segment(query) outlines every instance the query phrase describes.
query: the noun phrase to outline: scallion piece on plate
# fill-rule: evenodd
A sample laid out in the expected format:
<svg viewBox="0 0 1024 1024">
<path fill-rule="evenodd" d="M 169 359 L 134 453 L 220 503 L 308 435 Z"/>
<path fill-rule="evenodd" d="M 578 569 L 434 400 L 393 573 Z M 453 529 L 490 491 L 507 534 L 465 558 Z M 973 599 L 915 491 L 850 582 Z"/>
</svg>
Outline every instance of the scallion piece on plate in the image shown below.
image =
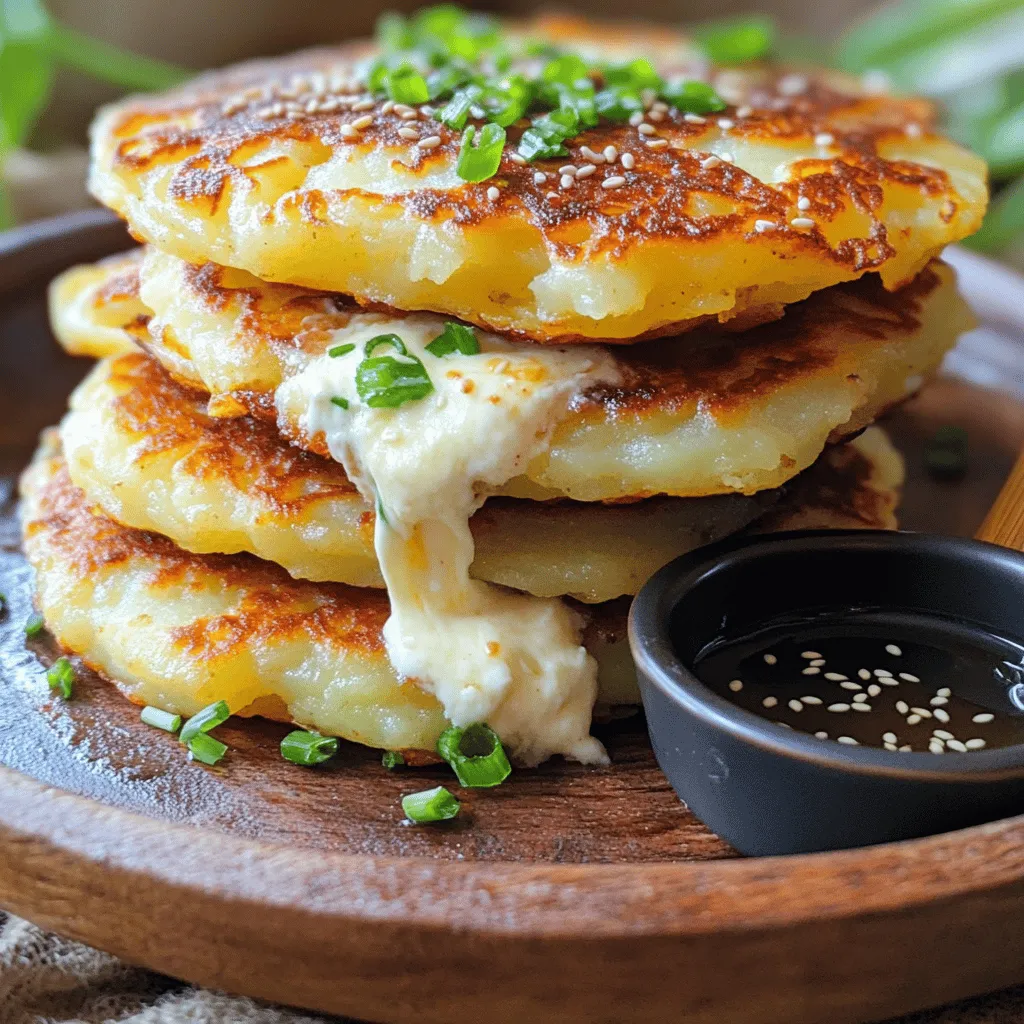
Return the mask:
<svg viewBox="0 0 1024 1024">
<path fill-rule="evenodd" d="M 498 735 L 484 723 L 477 723 L 463 729 L 453 726 L 446 730 L 438 740 L 437 753 L 451 765 L 463 787 L 472 788 L 494 787 L 504 781 L 512 770 Z"/>
<path fill-rule="evenodd" d="M 325 737 L 315 732 L 303 730 L 296 730 L 291 732 L 282 739 L 280 746 L 281 753 L 284 759 L 296 764 L 306 766 L 313 766 L 321 764 L 333 757 L 338 752 L 338 740 L 334 737 Z"/>
<path fill-rule="evenodd" d="M 667 84 L 660 93 L 662 99 L 681 111 L 701 115 L 718 112 L 726 109 L 727 104 L 711 85 L 699 81 L 683 81 Z"/>
<path fill-rule="evenodd" d="M 183 744 L 188 744 L 197 736 L 208 732 L 227 721 L 231 713 L 226 701 L 221 700 L 207 706 L 188 719 L 181 731 L 179 738 Z"/>
<path fill-rule="evenodd" d="M 182 716 L 151 706 L 147 706 L 142 709 L 140 716 L 143 723 L 170 733 L 177 733 L 182 723 Z"/>
<path fill-rule="evenodd" d="M 400 751 L 385 751 L 382 756 L 382 764 L 387 770 L 392 770 L 405 764 L 405 759 Z"/>
<path fill-rule="evenodd" d="M 471 182 L 480 182 L 495 176 L 500 165 L 506 138 L 505 129 L 498 124 L 488 123 L 481 128 L 477 138 L 477 129 L 473 126 L 467 126 L 464 131 L 456 169 L 457 175 L 463 180 Z"/>
<path fill-rule="evenodd" d="M 228 749 L 225 744 L 204 733 L 197 733 L 188 742 L 189 758 L 208 765 L 215 765 L 222 759 Z"/>
<path fill-rule="evenodd" d="M 43 616 L 38 613 L 33 613 L 26 622 L 24 628 L 25 635 L 28 637 L 34 637 L 41 633 L 45 626 L 45 621 Z"/>
<path fill-rule="evenodd" d="M 480 347 L 473 329 L 463 325 L 452 322 L 446 322 L 444 331 L 434 339 L 426 346 L 426 350 L 436 357 L 442 357 L 456 352 L 466 355 L 472 355 L 480 353 Z"/>
<path fill-rule="evenodd" d="M 328 349 L 328 357 L 335 358 L 343 356 L 354 350 L 356 346 L 352 343 L 347 343 L 334 346 Z"/>
<path fill-rule="evenodd" d="M 408 401 L 422 399 L 433 390 L 433 384 L 422 362 L 415 356 L 409 353 L 403 341 L 396 334 L 383 334 L 370 339 L 364 347 L 365 358 L 356 369 L 356 389 L 363 402 L 371 408 L 396 408 Z M 373 352 L 382 345 L 390 345 L 400 354 L 401 359 L 391 355 L 372 356 Z"/>
<path fill-rule="evenodd" d="M 349 401 L 345 398 L 341 396 L 333 396 L 330 400 L 332 404 L 344 410 L 349 409 Z"/>
<path fill-rule="evenodd" d="M 435 788 L 411 794 L 402 798 L 402 809 L 408 819 L 416 823 L 437 822 L 453 818 L 460 812 L 461 804 L 443 785 Z"/>
<path fill-rule="evenodd" d="M 48 670 L 46 676 L 50 688 L 57 691 L 63 699 L 68 699 L 72 696 L 73 686 L 76 679 L 75 671 L 68 657 L 61 656 Z"/>
<path fill-rule="evenodd" d="M 428 86 L 424 78 L 410 65 L 405 64 L 391 71 L 385 76 L 384 85 L 390 99 L 398 103 L 414 106 L 428 102 L 430 98 Z"/>
</svg>

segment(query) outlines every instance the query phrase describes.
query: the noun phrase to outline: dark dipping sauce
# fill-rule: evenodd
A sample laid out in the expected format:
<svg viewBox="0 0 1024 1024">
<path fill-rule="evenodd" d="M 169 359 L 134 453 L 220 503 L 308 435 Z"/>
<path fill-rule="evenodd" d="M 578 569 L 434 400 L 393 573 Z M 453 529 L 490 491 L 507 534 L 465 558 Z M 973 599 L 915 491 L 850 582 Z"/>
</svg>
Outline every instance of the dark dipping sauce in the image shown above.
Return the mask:
<svg viewBox="0 0 1024 1024">
<path fill-rule="evenodd" d="M 971 626 L 935 615 L 887 610 L 827 610 L 770 620 L 745 635 L 719 637 L 703 648 L 694 659 L 693 671 L 704 684 L 732 703 L 780 725 L 845 744 L 872 746 L 897 751 L 965 752 L 1024 744 L 1024 647 Z"/>
</svg>

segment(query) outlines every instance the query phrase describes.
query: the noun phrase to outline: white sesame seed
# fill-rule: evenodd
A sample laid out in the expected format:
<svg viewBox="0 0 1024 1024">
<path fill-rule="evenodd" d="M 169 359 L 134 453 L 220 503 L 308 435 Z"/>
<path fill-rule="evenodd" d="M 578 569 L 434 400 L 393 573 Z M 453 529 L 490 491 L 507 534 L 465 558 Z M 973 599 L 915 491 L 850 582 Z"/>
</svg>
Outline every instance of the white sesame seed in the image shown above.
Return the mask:
<svg viewBox="0 0 1024 1024">
<path fill-rule="evenodd" d="M 960 741 L 953 739 L 946 741 L 948 747 L 958 752 L 962 753 L 967 752 L 966 744 Z"/>
<path fill-rule="evenodd" d="M 868 686 L 867 691 L 870 696 L 876 696 L 880 694 L 882 688 L 876 684 L 872 684 Z"/>
<path fill-rule="evenodd" d="M 361 131 L 370 126 L 373 122 L 373 116 L 368 114 L 355 120 L 351 123 L 353 128 L 359 131 Z"/>
<path fill-rule="evenodd" d="M 915 123 L 910 123 L 905 128 L 905 132 L 908 137 L 913 138 L 920 138 L 923 132 L 921 126 Z"/>
<path fill-rule="evenodd" d="M 588 177 L 596 172 L 597 168 L 595 164 L 589 163 L 580 167 L 576 170 L 575 177 L 578 179 L 582 179 Z"/>
<path fill-rule="evenodd" d="M 878 682 L 884 686 L 898 686 L 900 685 L 898 680 L 890 676 L 886 676 L 882 677 L 878 677 Z"/>
<path fill-rule="evenodd" d="M 892 673 L 888 670 L 884 669 L 874 669 L 873 674 L 877 677 L 882 678 L 887 677 L 891 677 Z"/>
<path fill-rule="evenodd" d="M 529 162 L 522 155 L 517 152 L 513 151 L 509 153 L 509 159 L 518 165 L 523 166 Z"/>
<path fill-rule="evenodd" d="M 816 667 L 823 667 L 826 663 L 826 659 L 822 658 L 818 658 L 820 659 L 816 659 L 809 664 Z"/>
<path fill-rule="evenodd" d="M 906 715 L 909 711 L 909 705 L 905 702 L 901 700 L 895 703 L 896 710 L 902 715 Z"/>
<path fill-rule="evenodd" d="M 852 690 L 861 690 L 862 688 L 860 684 L 852 681 L 844 681 L 840 683 L 840 684 L 843 689 Z"/>
<path fill-rule="evenodd" d="M 951 695 L 951 689 L 947 687 L 941 687 L 936 692 L 937 696 L 950 697 Z"/>
<path fill-rule="evenodd" d="M 638 111 L 630 115 L 629 120 L 629 124 L 635 127 L 644 122 L 644 114 Z"/>
<path fill-rule="evenodd" d="M 581 155 L 590 162 L 594 164 L 602 164 L 606 161 L 603 153 L 596 152 L 589 147 L 584 145 L 580 150 Z"/>
<path fill-rule="evenodd" d="M 837 736 L 837 742 L 847 745 L 859 745 L 858 741 L 851 737 L 847 736 Z"/>
<path fill-rule="evenodd" d="M 740 692 L 743 688 L 743 684 L 742 680 L 738 679 L 734 679 L 728 684 L 729 688 L 732 692 Z"/>
<path fill-rule="evenodd" d="M 612 176 L 604 179 L 601 184 L 603 188 L 612 189 L 620 187 L 626 183 L 626 179 L 621 176 Z"/>
<path fill-rule="evenodd" d="M 894 744 L 897 743 L 897 737 L 895 733 L 890 731 L 883 734 L 883 741 Z"/>
<path fill-rule="evenodd" d="M 547 176 L 544 172 L 538 171 L 534 173 L 533 178 L 534 183 L 539 185 L 544 184 L 547 180 Z"/>
<path fill-rule="evenodd" d="M 898 675 L 900 679 L 908 682 L 919 683 L 921 680 L 916 676 L 910 673 L 904 672 L 900 672 Z"/>
<path fill-rule="evenodd" d="M 788 707 L 795 712 L 801 712 L 804 706 L 800 700 L 796 699 L 792 699 L 788 701 Z"/>
<path fill-rule="evenodd" d="M 650 149 L 657 149 L 666 148 L 669 144 L 668 140 L 663 138 L 657 138 L 655 139 L 648 139 L 645 144 Z"/>
<path fill-rule="evenodd" d="M 920 715 L 914 714 L 910 714 L 906 719 L 907 724 L 912 726 L 918 724 L 922 719 Z"/>
<path fill-rule="evenodd" d="M 932 735 L 937 738 L 943 740 L 950 740 L 955 738 L 953 734 L 947 730 L 937 729 L 933 729 Z"/>
<path fill-rule="evenodd" d="M 825 731 L 819 731 L 814 733 L 815 738 L 822 739 L 827 739 L 829 734 Z"/>
<path fill-rule="evenodd" d="M 629 152 L 624 152 L 620 158 L 620 162 L 625 169 L 630 170 L 634 169 L 635 165 L 635 158 L 633 154 Z"/>
<path fill-rule="evenodd" d="M 802 670 L 802 674 L 810 676 L 820 674 L 820 668 L 809 666 Z"/>
<path fill-rule="evenodd" d="M 686 113 L 684 116 L 684 121 L 695 124 L 705 124 L 707 119 L 699 115 L 691 113 Z"/>
<path fill-rule="evenodd" d="M 769 665 L 773 665 L 777 664 L 778 658 L 773 654 L 768 654 L 763 655 L 763 659 L 765 663 Z"/>
<path fill-rule="evenodd" d="M 762 706 L 766 708 L 770 708 L 775 707 L 778 703 L 778 699 L 773 696 L 766 696 L 762 701 Z"/>
<path fill-rule="evenodd" d="M 754 227 L 756 232 L 763 233 L 775 229 L 777 225 L 772 221 L 759 219 L 755 221 Z"/>
<path fill-rule="evenodd" d="M 942 706 L 947 704 L 949 699 L 950 698 L 945 697 L 937 696 L 930 699 L 929 703 L 933 706 Z"/>
<path fill-rule="evenodd" d="M 933 739 L 929 741 L 928 748 L 930 753 L 937 754 L 941 754 L 945 752 L 945 746 L 942 741 Z"/>
<path fill-rule="evenodd" d="M 815 223 L 811 218 L 798 217 L 793 219 L 789 222 L 791 226 L 798 229 L 810 229 L 815 227 Z"/>
<path fill-rule="evenodd" d="M 719 128 L 726 131 L 735 127 L 735 122 L 728 118 L 720 118 L 717 123 Z"/>
<path fill-rule="evenodd" d="M 488 189 L 486 194 L 488 199 L 493 202 L 498 200 L 500 196 L 500 192 L 498 188 L 494 186 L 490 186 Z"/>
<path fill-rule="evenodd" d="M 848 681 L 848 677 L 844 674 L 835 672 L 825 672 L 824 678 L 831 681 Z"/>
<path fill-rule="evenodd" d="M 341 136 L 346 139 L 355 139 L 360 137 L 360 133 L 349 124 L 343 124 L 340 129 Z"/>
<path fill-rule="evenodd" d="M 720 158 L 722 161 L 730 164 L 734 163 L 735 158 L 732 153 L 721 153 Z"/>
<path fill-rule="evenodd" d="M 806 650 L 801 653 L 801 658 L 808 660 L 817 660 L 822 657 L 820 653 L 815 651 L 810 650 Z"/>
<path fill-rule="evenodd" d="M 404 126 L 398 129 L 398 134 L 403 138 L 411 140 L 420 138 L 417 130 Z"/>
<path fill-rule="evenodd" d="M 664 113 L 668 112 L 670 108 L 664 101 L 656 100 L 651 104 L 651 109 L 654 111 Z"/>
<path fill-rule="evenodd" d="M 575 176 L 568 174 L 563 174 L 560 178 L 560 186 L 564 189 L 571 187 L 575 184 Z"/>
<path fill-rule="evenodd" d="M 891 643 L 885 646 L 886 653 L 897 657 L 902 656 L 902 650 L 898 645 Z"/>
<path fill-rule="evenodd" d="M 615 146 L 609 145 L 603 149 L 603 155 L 608 163 L 614 163 L 618 157 L 618 152 Z M 643 134 L 643 124 L 638 128 Z"/>
<path fill-rule="evenodd" d="M 712 154 L 701 161 L 701 166 L 706 169 L 710 169 L 719 166 L 723 161 L 716 155 Z"/>
<path fill-rule="evenodd" d="M 804 76 L 796 74 L 790 74 L 779 80 L 777 87 L 779 93 L 785 96 L 790 96 L 797 95 L 806 91 L 808 84 L 807 80 Z"/>
<path fill-rule="evenodd" d="M 803 703 L 813 705 L 821 705 L 823 702 L 821 698 L 813 695 L 807 695 L 800 698 Z"/>
<path fill-rule="evenodd" d="M 926 708 L 912 706 L 910 711 L 924 718 L 932 718 L 933 712 Z"/>
<path fill-rule="evenodd" d="M 421 140 L 416 144 L 419 148 L 428 150 L 438 147 L 441 143 L 441 137 L 436 135 Z"/>
<path fill-rule="evenodd" d="M 390 113 L 394 110 L 395 104 L 393 100 L 388 100 L 381 106 L 381 113 L 386 114 Z"/>
<path fill-rule="evenodd" d="M 740 118 L 744 118 L 748 117 L 752 114 L 753 110 L 752 106 L 745 105 L 737 108 L 736 112 L 736 116 Z"/>
<path fill-rule="evenodd" d="M 851 706 L 852 711 L 865 712 L 869 712 L 872 710 L 871 706 L 865 703 L 855 701 Z"/>
<path fill-rule="evenodd" d="M 570 175 L 575 176 L 577 168 L 572 164 L 568 164 L 560 167 L 559 170 L 559 174 L 566 175 L 566 174 Z"/>
<path fill-rule="evenodd" d="M 545 194 L 547 199 L 552 200 L 560 198 L 557 192 L 550 191 Z"/>
<path fill-rule="evenodd" d="M 827 711 L 832 712 L 846 712 L 850 710 L 850 704 L 839 702 L 827 706 Z"/>
<path fill-rule="evenodd" d="M 991 713 L 978 713 L 972 717 L 972 722 L 978 724 L 985 724 L 993 721 L 995 716 Z"/>
<path fill-rule="evenodd" d="M 373 108 L 375 104 L 374 99 L 364 99 L 352 104 L 351 109 L 356 112 L 369 110 Z"/>
<path fill-rule="evenodd" d="M 802 211 L 810 209 L 812 204 L 810 199 L 806 197 L 801 197 L 797 203 L 797 208 Z"/>
<path fill-rule="evenodd" d="M 949 714 L 941 708 L 936 708 L 933 712 L 933 717 L 941 722 L 948 723 L 950 719 Z"/>
<path fill-rule="evenodd" d="M 830 146 L 835 142 L 834 136 L 830 133 L 820 133 L 815 136 L 814 141 L 817 146 L 825 147 Z"/>
<path fill-rule="evenodd" d="M 986 745 L 986 740 L 982 738 L 970 738 L 964 744 L 967 750 L 983 749 Z"/>
</svg>

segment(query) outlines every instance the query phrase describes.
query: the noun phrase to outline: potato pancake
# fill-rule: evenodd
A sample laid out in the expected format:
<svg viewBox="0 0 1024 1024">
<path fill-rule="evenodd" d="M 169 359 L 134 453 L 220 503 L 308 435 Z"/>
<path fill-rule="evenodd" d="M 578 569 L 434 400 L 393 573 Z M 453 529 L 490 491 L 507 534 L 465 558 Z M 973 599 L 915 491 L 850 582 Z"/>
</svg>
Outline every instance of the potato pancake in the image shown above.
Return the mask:
<svg viewBox="0 0 1024 1024">
<path fill-rule="evenodd" d="M 160 535 L 118 525 L 93 507 L 68 476 L 55 430 L 48 432 L 21 482 L 24 549 L 36 573 L 38 605 L 58 643 L 114 682 L 131 701 L 189 715 L 215 700 L 226 699 L 233 713 L 256 714 L 295 723 L 380 748 L 432 750 L 446 720 L 436 700 L 411 682 L 400 682 L 389 665 L 380 632 L 390 610 L 383 591 L 294 580 L 278 567 L 248 555 L 188 554 Z M 817 509 L 816 525 L 827 525 L 829 508 L 840 526 L 889 527 L 901 476 L 900 461 L 879 431 L 873 429 L 852 444 L 831 450 L 815 470 L 801 478 L 802 502 Z M 626 600 L 579 608 L 585 622 L 584 643 L 597 662 L 600 704 L 639 703 L 625 635 Z M 786 529 L 790 521 L 780 505 L 771 526 Z"/>
<path fill-rule="evenodd" d="M 890 290 L 909 282 L 944 246 L 978 229 L 988 200 L 983 160 L 936 132 L 934 108 L 923 100 L 874 94 L 858 80 L 826 72 L 810 74 L 766 66 L 710 68 L 684 37 L 651 48 L 649 33 L 540 22 L 522 29 L 508 27 L 476 45 L 468 72 L 463 54 L 436 69 L 420 50 L 378 52 L 366 41 L 313 50 L 274 60 L 261 60 L 205 75 L 162 95 L 132 96 L 102 110 L 93 126 L 90 188 L 98 199 L 126 218 L 135 236 L 183 259 L 241 268 L 262 279 L 334 291 L 403 310 L 431 310 L 540 342 L 619 341 L 675 333 L 710 319 L 767 318 L 814 291 L 876 271 Z M 546 58 L 534 52 L 545 36 L 564 48 Z M 473 151 L 473 140 L 487 140 L 488 156 Z M 472 86 L 466 77 L 475 71 L 488 80 Z"/>
<path fill-rule="evenodd" d="M 296 577 L 383 588 L 373 544 L 375 513 L 337 463 L 286 444 L 271 424 L 246 417 L 211 417 L 206 395 L 175 383 L 156 362 L 138 352 L 100 363 L 71 396 L 71 410 L 59 428 L 71 480 L 109 517 L 122 524 L 163 534 L 188 551 L 224 553 L 247 551 L 279 564 Z M 476 549 L 474 576 L 541 596 L 572 596 L 589 603 L 635 593 L 647 577 L 673 557 L 738 530 L 760 515 L 778 496 L 774 490 L 752 497 L 729 495 L 699 499 L 658 499 L 615 505 L 492 498 L 471 520 Z"/>
<path fill-rule="evenodd" d="M 613 358 L 619 384 L 590 391 L 573 404 L 554 431 L 550 446 L 500 492 L 517 497 L 604 501 L 664 494 L 692 497 L 776 488 L 811 464 L 827 444 L 852 435 L 917 390 L 972 320 L 948 266 L 934 261 L 906 288 L 888 293 L 874 276 L 821 291 L 789 307 L 783 319 L 738 334 L 708 326 L 692 333 L 684 346 L 661 340 L 624 348 L 596 348 L 602 359 Z M 275 391 L 331 348 L 385 332 L 442 331 L 446 322 L 433 316 L 359 311 L 343 298 L 288 286 L 264 284 L 246 273 L 209 264 L 197 267 L 149 248 L 137 269 L 141 292 L 135 303 L 117 298 L 125 320 L 125 341 L 139 340 L 179 380 L 213 394 L 212 412 L 228 415 L 246 412 L 276 420 Z M 103 297 L 107 279 L 130 280 L 138 254 L 87 270 L 76 268 L 54 284 L 54 331 L 69 350 L 104 344 L 109 319 Z M 304 432 L 302 407 L 282 408 L 278 426 L 290 439 L 319 454 L 327 454 L 323 436 Z M 505 339 L 477 331 L 481 347 L 509 350 Z M 138 328 L 147 311 L 152 314 L 147 337 Z"/>
</svg>

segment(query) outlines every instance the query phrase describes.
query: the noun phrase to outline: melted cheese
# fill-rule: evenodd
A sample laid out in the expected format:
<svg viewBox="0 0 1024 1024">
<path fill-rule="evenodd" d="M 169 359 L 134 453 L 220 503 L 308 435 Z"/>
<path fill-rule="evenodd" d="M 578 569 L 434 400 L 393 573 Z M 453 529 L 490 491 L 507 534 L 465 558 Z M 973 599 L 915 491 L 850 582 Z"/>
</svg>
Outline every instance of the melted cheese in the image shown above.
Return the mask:
<svg viewBox="0 0 1024 1024">
<path fill-rule="evenodd" d="M 355 344 L 347 355 L 317 357 L 276 391 L 276 405 L 284 420 L 299 413 L 310 434 L 323 433 L 332 455 L 376 509 L 375 547 L 391 602 L 391 614 L 383 633 L 394 669 L 436 696 L 454 725 L 488 722 L 521 763 L 535 764 L 556 753 L 589 764 L 607 760 L 602 745 L 588 733 L 596 690 L 596 663 L 581 644 L 582 619 L 559 600 L 533 597 L 469 578 L 475 548 L 468 521 L 487 495 L 514 477 L 549 444 L 551 431 L 575 397 L 596 384 L 618 382 L 613 362 L 603 350 L 588 347 L 556 348 L 512 344 L 482 335 L 480 354 L 434 357 L 425 347 L 437 334 L 437 318 L 413 316 L 403 321 L 400 335 L 410 354 L 422 360 L 435 388 L 429 395 L 394 409 L 371 408 L 360 400 L 354 381 L 366 342 L 380 330 L 357 324 L 337 331 L 334 344 Z M 344 410 L 330 400 L 337 396 L 348 400 Z M 374 355 L 395 354 L 383 346 Z"/>
</svg>

